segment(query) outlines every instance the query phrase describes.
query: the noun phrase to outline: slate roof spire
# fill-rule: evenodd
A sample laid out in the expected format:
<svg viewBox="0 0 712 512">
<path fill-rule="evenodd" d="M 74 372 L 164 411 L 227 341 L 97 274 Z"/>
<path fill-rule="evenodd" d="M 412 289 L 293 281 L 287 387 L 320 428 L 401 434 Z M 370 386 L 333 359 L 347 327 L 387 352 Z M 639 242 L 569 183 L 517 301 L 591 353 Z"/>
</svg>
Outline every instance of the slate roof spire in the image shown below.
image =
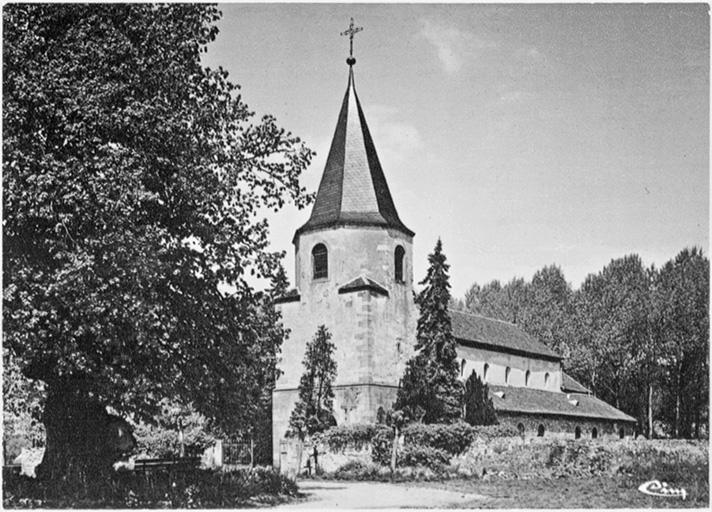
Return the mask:
<svg viewBox="0 0 712 512">
<path fill-rule="evenodd" d="M 295 238 L 303 233 L 320 229 L 348 225 L 379 226 L 398 230 L 411 237 L 415 234 L 403 224 L 398 215 L 382 169 L 355 89 L 353 66 L 356 60 L 352 58 L 349 62 L 349 75 L 347 89 L 343 100 L 330 150 L 310 218 L 305 224 L 296 231 Z"/>
</svg>

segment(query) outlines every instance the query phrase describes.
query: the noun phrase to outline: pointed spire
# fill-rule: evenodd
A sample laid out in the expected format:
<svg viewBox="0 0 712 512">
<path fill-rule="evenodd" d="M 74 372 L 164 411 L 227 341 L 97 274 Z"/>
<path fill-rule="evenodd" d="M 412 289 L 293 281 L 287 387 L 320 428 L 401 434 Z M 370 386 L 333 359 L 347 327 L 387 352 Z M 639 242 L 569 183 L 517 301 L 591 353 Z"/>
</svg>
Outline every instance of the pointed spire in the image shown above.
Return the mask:
<svg viewBox="0 0 712 512">
<path fill-rule="evenodd" d="M 383 172 L 355 89 L 353 67 L 350 66 L 347 90 L 343 100 L 330 150 L 310 218 L 304 225 L 297 230 L 295 237 L 309 231 L 343 225 L 361 225 L 386 227 L 398 230 L 409 236 L 415 235 L 400 221 Z"/>
</svg>

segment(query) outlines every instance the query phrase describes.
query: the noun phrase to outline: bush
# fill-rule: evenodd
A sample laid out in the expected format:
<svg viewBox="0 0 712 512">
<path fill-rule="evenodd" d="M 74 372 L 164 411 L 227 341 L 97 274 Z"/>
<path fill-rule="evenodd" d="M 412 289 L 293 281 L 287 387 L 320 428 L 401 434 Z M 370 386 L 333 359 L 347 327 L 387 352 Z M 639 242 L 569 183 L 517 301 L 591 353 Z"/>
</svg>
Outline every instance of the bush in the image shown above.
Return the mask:
<svg viewBox="0 0 712 512">
<path fill-rule="evenodd" d="M 3 481 L 4 506 L 8 508 L 40 507 L 45 508 L 96 508 L 100 507 L 119 508 L 230 508 L 243 506 L 251 501 L 280 501 L 286 496 L 295 496 L 297 492 L 296 483 L 271 469 L 256 468 L 252 470 L 238 470 L 227 472 L 196 470 L 181 472 L 160 471 L 144 474 L 125 471 L 115 473 L 109 482 L 79 483 L 69 484 L 65 482 L 44 482 L 17 475 Z"/>
<path fill-rule="evenodd" d="M 392 430 L 384 425 L 364 424 L 353 424 L 333 427 L 315 436 L 314 441 L 318 443 L 324 443 L 333 451 L 341 451 L 348 446 L 352 446 L 359 449 L 365 445 L 371 443 L 373 439 L 377 434 L 381 433 L 392 436 Z"/>
<path fill-rule="evenodd" d="M 415 467 L 419 466 L 426 467 L 438 473 L 444 472 L 445 468 L 449 463 L 451 456 L 443 450 L 429 446 L 409 445 L 405 445 L 403 449 L 398 452 L 397 457 L 397 465 L 401 467 L 405 466 L 410 467 Z"/>
<path fill-rule="evenodd" d="M 328 477 L 340 480 L 388 480 L 390 472 L 387 468 L 371 463 L 367 463 L 357 460 L 355 461 L 350 461 L 341 466 L 332 474 L 326 476 Z"/>
</svg>

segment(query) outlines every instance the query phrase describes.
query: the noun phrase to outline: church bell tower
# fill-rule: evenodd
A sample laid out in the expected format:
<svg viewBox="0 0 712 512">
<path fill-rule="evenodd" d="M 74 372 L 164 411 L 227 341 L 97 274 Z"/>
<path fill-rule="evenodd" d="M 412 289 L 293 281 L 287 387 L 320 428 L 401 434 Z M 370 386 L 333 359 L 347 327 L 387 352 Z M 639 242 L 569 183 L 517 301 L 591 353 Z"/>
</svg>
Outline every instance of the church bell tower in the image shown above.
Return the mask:
<svg viewBox="0 0 712 512">
<path fill-rule="evenodd" d="M 306 343 L 313 338 L 319 325 L 325 325 L 332 335 L 338 372 L 334 383 L 334 414 L 337 424 L 375 422 L 380 410 L 387 411 L 394 403 L 400 378 L 413 349 L 417 316 L 413 299 L 412 264 L 412 243 L 414 234 L 399 218 L 355 89 L 353 47 L 353 35 L 361 29 L 354 28 L 352 19 L 351 27 L 343 34 L 351 37 L 351 54 L 347 61 L 349 67 L 348 82 L 327 160 L 310 218 L 294 234 L 295 258 L 295 289 L 278 301 L 285 327 L 291 331 L 282 348 L 280 367 L 283 373 L 277 382 L 273 397 L 273 453 L 275 466 L 279 466 L 279 443 L 287 431 L 289 418 L 297 399 Z"/>
</svg>

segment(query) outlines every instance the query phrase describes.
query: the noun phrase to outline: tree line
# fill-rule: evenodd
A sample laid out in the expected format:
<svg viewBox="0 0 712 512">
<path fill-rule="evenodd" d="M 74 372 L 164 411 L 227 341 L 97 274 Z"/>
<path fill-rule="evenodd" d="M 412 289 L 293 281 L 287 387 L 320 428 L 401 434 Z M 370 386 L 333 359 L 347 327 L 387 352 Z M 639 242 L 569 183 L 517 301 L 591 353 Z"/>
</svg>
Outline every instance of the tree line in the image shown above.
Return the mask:
<svg viewBox="0 0 712 512">
<path fill-rule="evenodd" d="M 650 437 L 700 438 L 708 436 L 709 407 L 709 261 L 700 248 L 686 248 L 661 267 L 646 266 L 637 254 L 611 260 L 600 272 L 589 274 L 579 289 L 574 290 L 558 266 L 550 265 L 536 272 L 530 282 L 517 277 L 504 284 L 496 279 L 484 285 L 473 284 L 462 299 L 452 301 L 451 305 L 460 310 L 504 320 L 516 324 L 564 357 L 564 370 L 587 387 L 597 396 L 637 419 L 640 432 Z"/>
</svg>

